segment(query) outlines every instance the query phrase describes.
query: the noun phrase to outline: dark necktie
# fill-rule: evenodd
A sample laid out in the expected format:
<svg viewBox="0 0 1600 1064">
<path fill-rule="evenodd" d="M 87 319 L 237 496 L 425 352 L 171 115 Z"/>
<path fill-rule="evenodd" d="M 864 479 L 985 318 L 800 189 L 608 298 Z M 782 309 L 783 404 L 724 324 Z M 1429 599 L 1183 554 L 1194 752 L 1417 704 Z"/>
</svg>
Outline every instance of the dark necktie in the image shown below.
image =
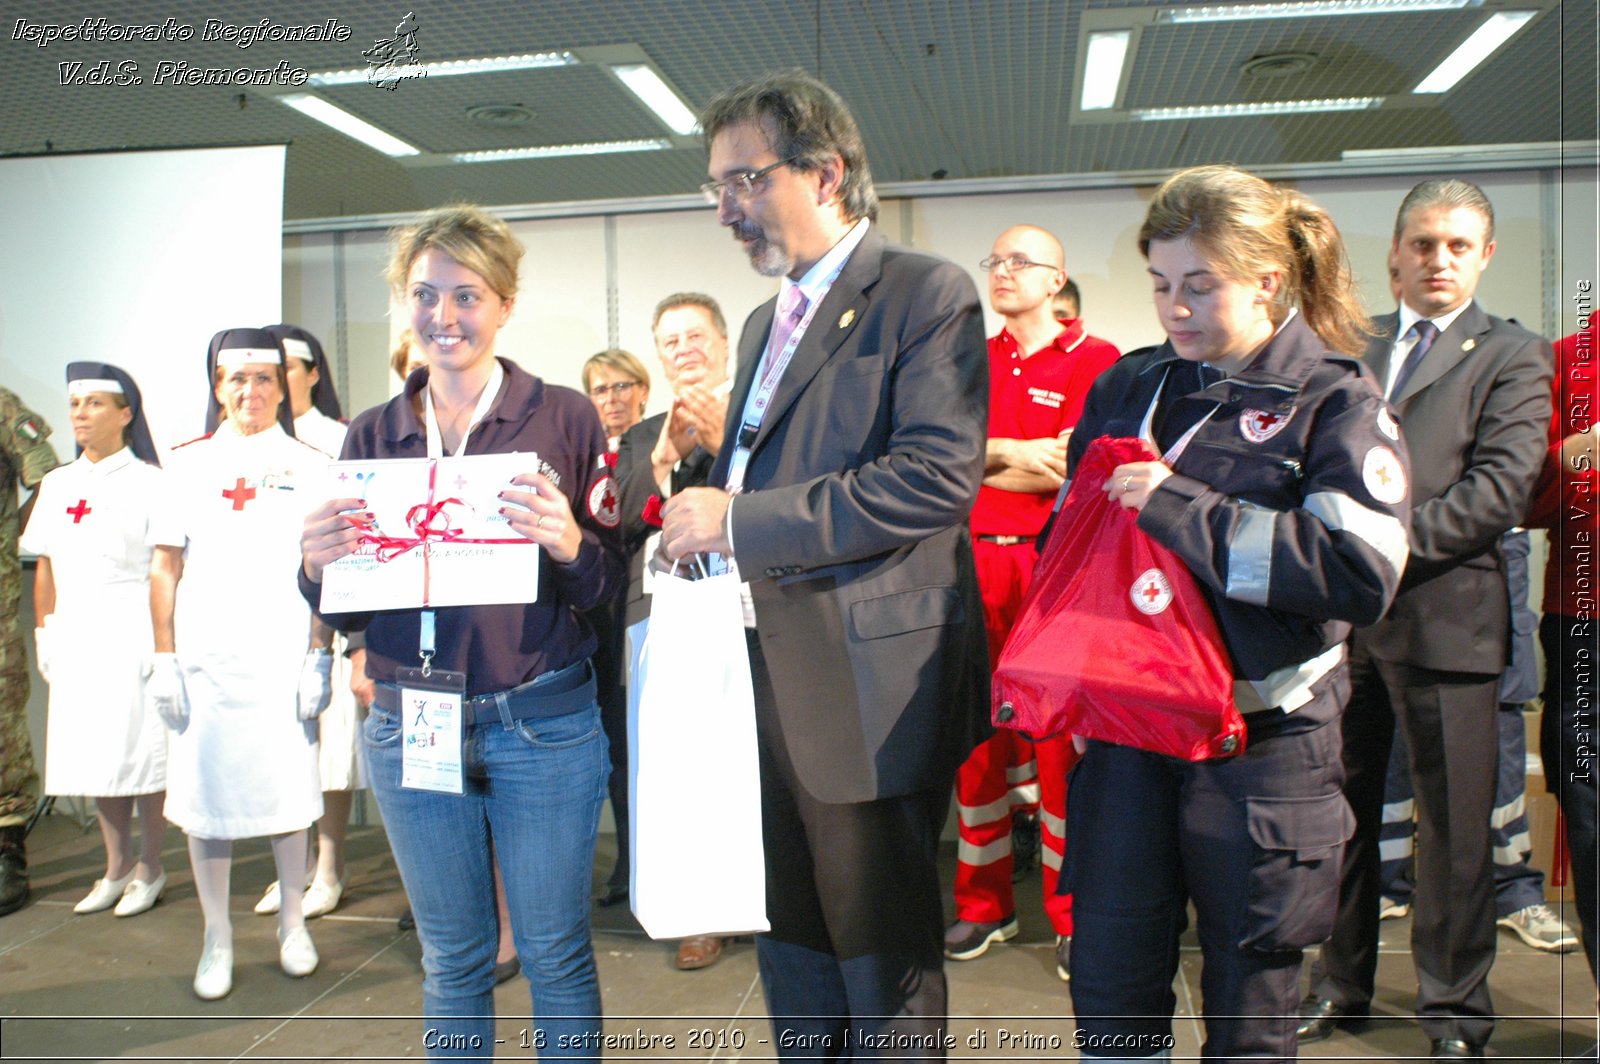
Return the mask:
<svg viewBox="0 0 1600 1064">
<path fill-rule="evenodd" d="M 1411 331 L 1417 336 L 1417 340 L 1402 365 L 1389 395 L 1391 400 L 1398 396 L 1409 379 L 1414 373 L 1439 334 L 1438 326 L 1426 319 L 1419 319 L 1412 327 Z"/>
</svg>

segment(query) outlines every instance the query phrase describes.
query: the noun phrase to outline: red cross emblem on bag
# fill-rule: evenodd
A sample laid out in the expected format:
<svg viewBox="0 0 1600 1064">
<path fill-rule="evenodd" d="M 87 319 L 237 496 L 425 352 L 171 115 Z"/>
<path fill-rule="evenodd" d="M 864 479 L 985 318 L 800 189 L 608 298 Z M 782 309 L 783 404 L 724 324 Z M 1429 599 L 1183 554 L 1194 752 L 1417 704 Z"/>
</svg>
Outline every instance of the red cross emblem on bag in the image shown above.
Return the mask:
<svg viewBox="0 0 1600 1064">
<path fill-rule="evenodd" d="M 1130 597 L 1133 604 L 1139 611 L 1147 615 L 1155 616 L 1166 610 L 1173 600 L 1172 587 L 1164 573 L 1158 568 L 1151 568 L 1142 573 L 1135 582 L 1130 591 Z"/>
</svg>

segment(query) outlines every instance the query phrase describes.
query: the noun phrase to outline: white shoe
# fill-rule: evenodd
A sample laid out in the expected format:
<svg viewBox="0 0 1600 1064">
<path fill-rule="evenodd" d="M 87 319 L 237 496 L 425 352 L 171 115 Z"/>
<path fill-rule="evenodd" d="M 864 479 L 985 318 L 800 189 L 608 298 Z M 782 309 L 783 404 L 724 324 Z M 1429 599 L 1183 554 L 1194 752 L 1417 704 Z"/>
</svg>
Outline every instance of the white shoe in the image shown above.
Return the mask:
<svg viewBox="0 0 1600 1064">
<path fill-rule="evenodd" d="M 344 883 L 342 879 L 330 884 L 318 879 L 308 887 L 303 897 L 302 909 L 304 917 L 308 919 L 322 916 L 332 911 L 341 900 Z"/>
<path fill-rule="evenodd" d="M 140 914 L 152 908 L 163 894 L 168 879 L 164 872 L 152 882 L 136 879 L 129 883 L 120 901 L 116 904 L 114 912 L 117 917 L 127 917 Z"/>
<path fill-rule="evenodd" d="M 281 904 L 279 881 L 274 880 L 266 889 L 262 897 L 254 907 L 254 912 L 259 915 L 269 915 L 279 913 Z"/>
<path fill-rule="evenodd" d="M 1388 896 L 1382 896 L 1380 902 L 1380 911 L 1379 915 L 1380 921 L 1403 918 L 1410 914 L 1411 907 L 1409 902 Z"/>
<path fill-rule="evenodd" d="M 87 914 L 102 911 L 116 905 L 128 884 L 133 880 L 135 870 L 130 870 L 128 874 L 118 879 L 101 878 L 96 880 L 89 894 L 73 907 L 76 914 Z"/>
<path fill-rule="evenodd" d="M 200 961 L 193 983 L 194 993 L 203 1000 L 218 1000 L 228 995 L 232 988 L 233 949 L 212 946 L 207 948 Z"/>
<path fill-rule="evenodd" d="M 317 969 L 319 962 L 317 951 L 307 930 L 301 926 L 284 937 L 280 931 L 280 965 L 285 974 L 297 978 L 308 976 Z"/>
</svg>

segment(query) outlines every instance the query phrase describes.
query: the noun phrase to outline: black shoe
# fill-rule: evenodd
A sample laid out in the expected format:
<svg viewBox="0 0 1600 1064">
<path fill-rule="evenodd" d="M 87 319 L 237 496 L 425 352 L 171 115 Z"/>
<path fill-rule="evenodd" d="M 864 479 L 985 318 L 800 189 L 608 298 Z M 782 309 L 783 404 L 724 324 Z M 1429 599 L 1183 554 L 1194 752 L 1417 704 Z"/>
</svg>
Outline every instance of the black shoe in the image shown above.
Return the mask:
<svg viewBox="0 0 1600 1064">
<path fill-rule="evenodd" d="M 980 923 L 958 920 L 947 929 L 944 941 L 944 954 L 947 959 L 961 961 L 974 959 L 984 954 L 992 943 L 1013 940 L 1019 932 L 1019 924 L 1013 914 L 1001 920 Z"/>
<path fill-rule="evenodd" d="M 397 920 L 397 930 L 403 932 L 414 930 L 416 926 L 414 915 L 412 910 L 409 905 Z"/>
<path fill-rule="evenodd" d="M 629 896 L 629 889 L 627 885 L 608 884 L 595 898 L 596 906 L 604 908 L 613 906 L 626 901 Z"/>
<path fill-rule="evenodd" d="M 1480 1059 L 1485 1057 L 1483 1047 L 1462 1039 L 1433 1039 L 1431 1045 L 1431 1059 L 1435 1061 L 1461 1059 Z"/>
<path fill-rule="evenodd" d="M 30 887 L 26 865 L 25 846 L 25 827 L 17 825 L 0 829 L 0 917 L 9 914 L 21 908 L 30 897 Z"/>
<path fill-rule="evenodd" d="M 1039 822 L 1037 816 L 1020 810 L 1012 813 L 1012 828 L 1011 832 L 1013 860 L 1012 881 L 1017 882 L 1024 878 L 1039 861 L 1041 843 Z"/>
<path fill-rule="evenodd" d="M 1325 998 L 1310 996 L 1301 1005 L 1301 1021 L 1295 1033 L 1300 1044 L 1323 1040 L 1331 1036 L 1337 1027 L 1349 1025 L 1353 1021 L 1365 1020 L 1371 1008 L 1367 1005 L 1344 1005 Z"/>
</svg>

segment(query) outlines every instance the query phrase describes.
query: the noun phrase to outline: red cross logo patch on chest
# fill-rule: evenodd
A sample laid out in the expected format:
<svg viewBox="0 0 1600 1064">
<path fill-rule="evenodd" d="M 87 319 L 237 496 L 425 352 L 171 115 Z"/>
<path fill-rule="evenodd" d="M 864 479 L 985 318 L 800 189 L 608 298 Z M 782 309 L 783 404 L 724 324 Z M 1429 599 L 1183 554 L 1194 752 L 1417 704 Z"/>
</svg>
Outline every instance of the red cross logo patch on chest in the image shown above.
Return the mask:
<svg viewBox="0 0 1600 1064">
<path fill-rule="evenodd" d="M 615 480 L 607 474 L 596 482 L 589 491 L 587 500 L 590 513 L 599 524 L 607 528 L 617 527 L 620 522 L 620 502 L 615 489 Z"/>
<path fill-rule="evenodd" d="M 1292 406 L 1287 412 L 1281 414 L 1257 409 L 1246 409 L 1240 416 L 1239 423 L 1240 431 L 1244 438 L 1253 443 L 1265 442 L 1283 430 L 1293 416 L 1294 410 Z"/>
<path fill-rule="evenodd" d="M 245 479 L 241 477 L 236 479 L 234 488 L 222 490 L 221 495 L 232 502 L 232 511 L 241 511 L 245 508 L 245 504 L 256 497 L 257 493 L 255 488 L 246 486 Z"/>
<path fill-rule="evenodd" d="M 80 499 L 75 506 L 66 508 L 65 512 L 73 516 L 73 522 L 75 525 L 80 523 L 84 516 L 92 512 L 85 499 Z"/>
</svg>

